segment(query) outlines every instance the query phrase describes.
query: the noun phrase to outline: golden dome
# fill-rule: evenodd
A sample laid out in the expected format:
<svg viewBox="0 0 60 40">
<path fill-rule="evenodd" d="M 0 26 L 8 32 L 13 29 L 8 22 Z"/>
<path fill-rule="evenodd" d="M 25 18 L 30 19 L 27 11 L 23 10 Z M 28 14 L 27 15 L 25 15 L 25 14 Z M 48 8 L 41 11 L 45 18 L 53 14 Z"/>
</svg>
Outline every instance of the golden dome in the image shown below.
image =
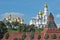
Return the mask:
<svg viewBox="0 0 60 40">
<path fill-rule="evenodd" d="M 3 19 L 6 20 L 6 18 Z"/>
<path fill-rule="evenodd" d="M 13 14 L 9 14 L 10 18 L 12 15 Z"/>
<path fill-rule="evenodd" d="M 43 15 L 43 13 L 44 12 L 40 11 L 39 10 L 38 15 Z"/>
<path fill-rule="evenodd" d="M 8 19 L 12 18 L 12 14 L 8 14 L 7 18 L 8 16 Z"/>
<path fill-rule="evenodd" d="M 20 17 L 17 17 L 17 19 L 20 19 Z"/>
<path fill-rule="evenodd" d="M 46 4 L 44 4 L 44 7 L 48 8 L 48 5 Z"/>
<path fill-rule="evenodd" d="M 21 22 L 25 22 L 24 21 L 21 17 L 21 20 L 20 18 Z"/>
</svg>

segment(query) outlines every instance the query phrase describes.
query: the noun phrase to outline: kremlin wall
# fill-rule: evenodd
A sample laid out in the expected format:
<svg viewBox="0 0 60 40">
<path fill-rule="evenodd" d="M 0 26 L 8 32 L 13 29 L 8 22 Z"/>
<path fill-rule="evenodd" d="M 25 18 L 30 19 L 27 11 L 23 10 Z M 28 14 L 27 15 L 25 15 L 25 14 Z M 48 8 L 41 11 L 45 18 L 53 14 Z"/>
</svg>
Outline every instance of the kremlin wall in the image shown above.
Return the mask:
<svg viewBox="0 0 60 40">
<path fill-rule="evenodd" d="M 39 32 L 34 32 L 34 39 L 32 40 L 38 40 L 38 36 L 40 33 L 41 36 L 39 40 L 60 40 L 60 30 L 57 29 L 57 26 L 54 20 L 54 17 L 52 13 L 50 12 L 48 15 L 48 5 L 46 3 L 44 6 L 44 11 L 39 11 L 37 16 L 36 17 L 31 19 L 29 25 L 35 24 L 34 25 L 36 26 L 34 27 L 40 28 L 44 28 L 43 31 L 42 31 L 38 33 Z M 22 24 L 23 23 L 24 23 L 23 19 L 18 18 L 20 17 L 16 18 L 11 18 L 11 15 L 10 15 L 6 18 L 4 18 L 4 21 L 6 21 L 6 20 L 10 22 L 18 22 Z M 24 32 L 20 33 L 9 33 L 9 37 L 8 40 L 11 40 L 15 38 L 21 38 L 23 33 Z M 25 40 L 31 40 L 29 36 L 30 32 L 26 32 L 26 36 Z M 4 37 L 2 40 L 6 40 Z"/>
</svg>

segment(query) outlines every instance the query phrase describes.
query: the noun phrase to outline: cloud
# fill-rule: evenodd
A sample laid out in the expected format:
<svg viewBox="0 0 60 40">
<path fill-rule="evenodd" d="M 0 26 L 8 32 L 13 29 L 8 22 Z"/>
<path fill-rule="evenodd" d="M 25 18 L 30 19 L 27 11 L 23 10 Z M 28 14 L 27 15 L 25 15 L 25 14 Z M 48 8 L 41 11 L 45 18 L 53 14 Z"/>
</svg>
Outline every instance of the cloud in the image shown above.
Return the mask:
<svg viewBox="0 0 60 40">
<path fill-rule="evenodd" d="M 57 18 L 60 18 L 60 14 L 57 14 Z"/>
<path fill-rule="evenodd" d="M 0 19 L 1 19 L 5 18 L 8 14 L 12 14 L 13 17 L 19 17 L 23 18 L 24 16 L 24 14 L 23 13 L 13 12 L 6 12 L 8 13 L 4 13 L 0 14 Z"/>
</svg>

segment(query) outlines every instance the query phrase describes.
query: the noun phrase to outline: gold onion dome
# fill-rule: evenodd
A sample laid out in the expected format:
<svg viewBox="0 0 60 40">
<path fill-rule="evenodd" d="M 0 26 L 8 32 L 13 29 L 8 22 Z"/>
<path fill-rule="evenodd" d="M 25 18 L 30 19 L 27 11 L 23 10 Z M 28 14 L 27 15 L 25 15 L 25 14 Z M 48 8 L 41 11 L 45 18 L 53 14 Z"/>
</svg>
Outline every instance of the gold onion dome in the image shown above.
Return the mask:
<svg viewBox="0 0 60 40">
<path fill-rule="evenodd" d="M 24 22 L 24 21 L 21 17 L 21 21 Z"/>
<path fill-rule="evenodd" d="M 43 12 L 41 11 L 39 11 L 38 15 L 43 15 Z"/>
<path fill-rule="evenodd" d="M 12 14 L 9 14 L 9 16 L 12 16 Z"/>
<path fill-rule="evenodd" d="M 48 5 L 46 4 L 44 4 L 44 7 L 48 8 Z"/>
<path fill-rule="evenodd" d="M 23 20 L 22 17 L 21 20 Z"/>
<path fill-rule="evenodd" d="M 17 17 L 17 19 L 20 19 L 20 17 Z"/>
</svg>

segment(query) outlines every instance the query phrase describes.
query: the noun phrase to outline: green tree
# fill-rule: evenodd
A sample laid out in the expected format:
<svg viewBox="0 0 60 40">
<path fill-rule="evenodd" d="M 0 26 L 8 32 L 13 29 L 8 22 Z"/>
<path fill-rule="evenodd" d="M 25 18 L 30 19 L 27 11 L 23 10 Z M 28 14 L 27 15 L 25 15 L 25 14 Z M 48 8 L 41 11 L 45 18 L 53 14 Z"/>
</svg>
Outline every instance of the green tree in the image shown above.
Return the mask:
<svg viewBox="0 0 60 40">
<path fill-rule="evenodd" d="M 35 32 L 39 32 L 39 33 L 44 30 L 40 28 L 39 29 L 37 28 L 36 27 Z"/>
<path fill-rule="evenodd" d="M 26 32 L 27 28 L 26 24 L 19 24 L 18 29 L 16 29 L 20 32 Z"/>
<path fill-rule="evenodd" d="M 30 40 L 33 40 L 34 38 L 34 32 L 30 32 Z"/>
<path fill-rule="evenodd" d="M 0 40 L 3 38 L 3 35 L 0 31 Z"/>
<path fill-rule="evenodd" d="M 12 24 L 10 22 L 6 22 L 6 26 L 8 26 L 8 28 L 12 29 L 10 28 L 12 28 Z"/>
<path fill-rule="evenodd" d="M 1 21 L 0 22 L 0 39 L 3 38 L 4 35 L 7 31 L 6 25 Z"/>
<path fill-rule="evenodd" d="M 19 32 L 22 32 L 23 27 L 20 23 L 17 29 Z"/>
<path fill-rule="evenodd" d="M 12 22 L 12 25 L 17 26 L 21 23 L 18 22 Z"/>
<path fill-rule="evenodd" d="M 23 28 L 23 32 L 26 32 L 27 28 L 26 24 L 22 24 Z"/>
<path fill-rule="evenodd" d="M 5 34 L 4 36 L 6 40 L 7 39 L 9 38 L 9 33 L 8 32 L 6 33 Z"/>
<path fill-rule="evenodd" d="M 28 26 L 30 27 L 28 29 L 30 33 L 32 31 L 35 32 L 35 28 L 33 24 Z"/>
<path fill-rule="evenodd" d="M 13 40 L 18 40 L 18 38 L 14 38 Z"/>
<path fill-rule="evenodd" d="M 20 38 L 15 38 L 12 40 L 23 40 Z"/>
<path fill-rule="evenodd" d="M 22 40 L 24 40 L 26 37 L 26 33 L 24 32 L 22 36 Z"/>
</svg>

